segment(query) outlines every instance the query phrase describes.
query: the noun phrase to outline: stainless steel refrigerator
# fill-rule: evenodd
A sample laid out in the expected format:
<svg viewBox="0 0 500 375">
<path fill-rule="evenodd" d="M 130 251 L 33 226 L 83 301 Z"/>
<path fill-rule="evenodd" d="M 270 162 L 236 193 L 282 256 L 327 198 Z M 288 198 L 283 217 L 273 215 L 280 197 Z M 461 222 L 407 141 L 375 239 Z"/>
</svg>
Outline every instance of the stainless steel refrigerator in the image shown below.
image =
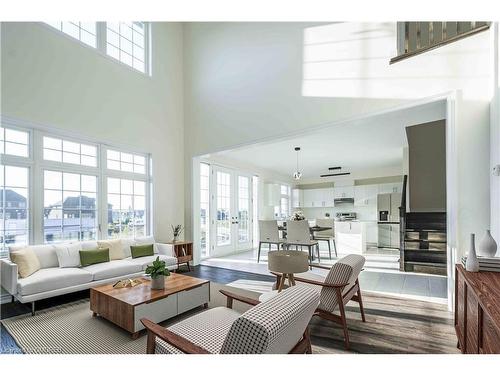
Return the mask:
<svg viewBox="0 0 500 375">
<path fill-rule="evenodd" d="M 378 247 L 387 248 L 399 248 L 400 244 L 399 237 L 400 236 L 399 229 L 399 207 L 401 203 L 401 193 L 387 193 L 383 194 L 378 194 L 377 199 L 378 230 Z"/>
</svg>

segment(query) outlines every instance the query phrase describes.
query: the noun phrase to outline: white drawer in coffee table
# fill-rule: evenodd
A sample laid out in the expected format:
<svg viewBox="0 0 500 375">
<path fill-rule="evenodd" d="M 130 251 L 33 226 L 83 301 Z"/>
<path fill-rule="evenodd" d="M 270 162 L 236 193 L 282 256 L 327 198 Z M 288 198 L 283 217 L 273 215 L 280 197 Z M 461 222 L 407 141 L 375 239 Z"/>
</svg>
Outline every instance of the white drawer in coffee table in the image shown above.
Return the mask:
<svg viewBox="0 0 500 375">
<path fill-rule="evenodd" d="M 165 298 L 160 299 L 156 301 L 142 304 L 134 307 L 134 331 L 137 332 L 145 328 L 140 321 L 141 318 L 146 318 L 156 323 L 164 321 L 173 317 L 177 315 L 177 308 L 178 298 L 177 294 L 172 294 Z"/>
<path fill-rule="evenodd" d="M 194 308 L 205 304 L 209 302 L 210 298 L 209 291 L 209 283 L 205 283 L 197 287 L 177 293 L 178 314 L 185 312 Z"/>
</svg>

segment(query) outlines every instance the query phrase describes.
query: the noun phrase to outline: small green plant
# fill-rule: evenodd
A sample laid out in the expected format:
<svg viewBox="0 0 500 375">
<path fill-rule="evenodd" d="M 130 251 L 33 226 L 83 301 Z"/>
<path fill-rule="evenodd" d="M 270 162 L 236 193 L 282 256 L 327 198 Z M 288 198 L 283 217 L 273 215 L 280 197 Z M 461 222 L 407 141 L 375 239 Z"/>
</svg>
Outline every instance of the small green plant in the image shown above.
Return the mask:
<svg viewBox="0 0 500 375">
<path fill-rule="evenodd" d="M 158 256 L 154 262 L 146 268 L 145 272 L 146 274 L 151 276 L 152 279 L 156 279 L 160 276 L 169 276 L 170 274 L 169 270 L 166 267 L 166 265 L 164 261 L 160 260 Z"/>
<path fill-rule="evenodd" d="M 179 224 L 174 227 L 175 226 L 171 225 L 173 233 L 174 239 L 175 240 L 177 240 L 182 232 L 183 230 L 183 229 L 182 225 Z"/>
</svg>

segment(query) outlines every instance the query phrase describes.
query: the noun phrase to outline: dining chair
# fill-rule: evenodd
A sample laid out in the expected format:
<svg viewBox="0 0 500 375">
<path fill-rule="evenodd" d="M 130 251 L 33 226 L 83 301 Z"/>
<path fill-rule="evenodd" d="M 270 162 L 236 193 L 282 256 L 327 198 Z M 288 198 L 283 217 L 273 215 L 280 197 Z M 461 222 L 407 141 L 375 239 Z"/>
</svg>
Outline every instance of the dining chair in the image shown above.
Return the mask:
<svg viewBox="0 0 500 375">
<path fill-rule="evenodd" d="M 332 241 L 335 253 L 335 257 L 337 257 L 337 252 L 335 240 L 334 219 L 316 219 L 316 225 L 320 227 L 327 227 L 331 228 L 331 229 L 313 233 L 313 238 L 319 241 L 326 241 L 328 245 L 329 254 L 329 258 L 332 259 L 331 252 L 331 243 Z"/>
<path fill-rule="evenodd" d="M 262 244 L 269 244 L 269 252 L 273 244 L 277 246 L 277 250 L 280 250 L 280 246 L 284 244 L 284 240 L 279 237 L 279 230 L 278 225 L 276 220 L 259 220 L 259 236 L 258 259 L 259 264 L 260 258 L 261 248 Z"/>
<path fill-rule="evenodd" d="M 319 245 L 317 240 L 311 239 L 310 229 L 309 224 L 306 220 L 302 220 L 298 221 L 287 221 L 287 236 L 285 244 L 288 250 L 293 245 L 298 251 L 298 247 L 308 247 L 309 259 L 311 263 L 313 260 L 313 249 L 316 248 L 318 258 L 318 262 L 320 262 Z"/>
</svg>

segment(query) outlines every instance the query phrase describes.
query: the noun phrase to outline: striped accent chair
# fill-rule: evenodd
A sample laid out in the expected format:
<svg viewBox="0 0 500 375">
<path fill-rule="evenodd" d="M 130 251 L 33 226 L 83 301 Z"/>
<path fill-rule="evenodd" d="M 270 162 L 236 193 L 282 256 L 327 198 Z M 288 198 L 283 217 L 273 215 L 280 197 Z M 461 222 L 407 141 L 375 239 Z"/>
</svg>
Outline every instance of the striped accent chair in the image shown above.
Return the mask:
<svg viewBox="0 0 500 375">
<path fill-rule="evenodd" d="M 301 285 L 308 284 L 311 288 L 320 291 L 320 303 L 314 314 L 320 317 L 341 324 L 343 328 L 346 349 L 349 349 L 349 338 L 345 310 L 345 306 L 351 300 L 358 302 L 359 304 L 362 321 L 366 322 L 358 277 L 365 263 L 365 257 L 355 254 L 351 254 L 344 257 L 334 264 L 331 268 L 319 265 L 312 264 L 310 266 L 329 270 L 326 277 L 310 272 L 294 275 L 295 281 Z M 279 283 L 281 275 L 276 273 Z"/>
<path fill-rule="evenodd" d="M 320 302 L 320 292 L 303 285 L 291 288 L 262 303 L 256 300 L 236 295 L 228 291 L 220 290 L 227 298 L 227 307 L 217 307 L 203 312 L 171 326 L 167 329 L 146 319 L 141 319 L 148 332 L 147 354 L 153 354 L 266 354 L 311 353 L 311 346 L 308 329 L 308 324 Z M 234 299 L 254 306 L 244 313 L 240 314 L 231 309 Z"/>
</svg>

